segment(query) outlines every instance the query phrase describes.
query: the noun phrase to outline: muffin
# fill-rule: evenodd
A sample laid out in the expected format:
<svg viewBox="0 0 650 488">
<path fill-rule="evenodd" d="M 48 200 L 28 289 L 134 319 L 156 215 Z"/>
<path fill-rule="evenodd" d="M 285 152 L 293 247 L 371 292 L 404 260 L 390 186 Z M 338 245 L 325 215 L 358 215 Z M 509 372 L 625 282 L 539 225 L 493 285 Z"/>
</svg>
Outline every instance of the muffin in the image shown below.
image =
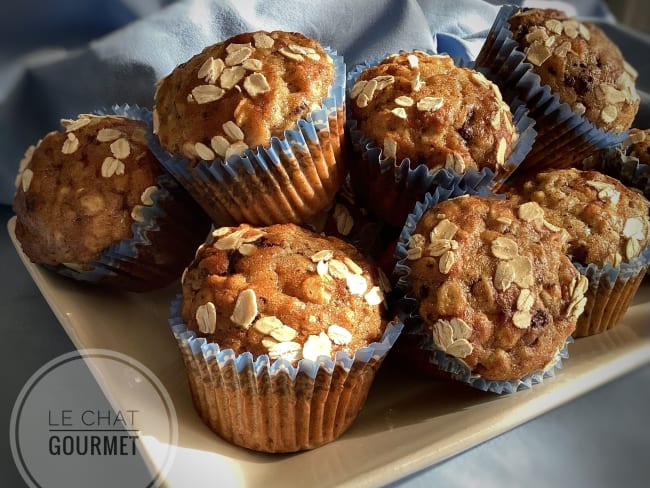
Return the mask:
<svg viewBox="0 0 650 488">
<path fill-rule="evenodd" d="M 585 157 L 599 149 L 617 144 L 625 138 L 638 110 L 640 99 L 635 89 L 636 71 L 623 57 L 619 49 L 600 28 L 588 22 L 580 22 L 557 10 L 503 6 L 476 61 L 477 65 L 486 68 L 488 76 L 501 87 L 507 101 L 518 96 L 528 105 L 531 117 L 535 119 L 538 134 L 534 146 L 520 170 L 555 168 L 578 166 Z"/>
<path fill-rule="evenodd" d="M 400 277 L 398 287 L 406 293 L 405 310 L 412 310 L 407 322 L 412 334 L 420 336 L 424 348 L 431 351 L 430 361 L 456 379 L 467 382 L 474 387 L 499 393 L 517 391 L 541 380 L 558 366 L 585 302 L 583 295 L 587 284 L 566 256 L 566 234 L 558 227 L 548 224 L 539 205 L 479 196 L 463 196 L 439 202 L 427 195 L 424 204 L 418 204 L 403 231 L 398 247 L 399 264 L 396 270 Z"/>
<path fill-rule="evenodd" d="M 650 129 L 644 130 L 633 128 L 626 139 L 620 144 L 614 147 L 604 149 L 585 159 L 583 169 L 599 171 L 619 180 L 628 187 L 636 188 L 643 193 L 646 198 L 650 198 Z"/>
<path fill-rule="evenodd" d="M 628 156 L 638 159 L 639 163 L 646 165 L 650 165 L 650 129 L 644 130 L 633 128 L 625 142 L 628 150 Z"/>
<path fill-rule="evenodd" d="M 373 65 L 359 67 L 350 78 L 349 106 L 356 160 L 351 168 L 352 183 L 363 204 L 393 225 L 401 227 L 416 202 L 434 185 L 451 180 L 473 188 L 496 181 L 503 181 L 514 169 L 523 156 L 512 158 L 519 139 L 518 120 L 514 119 L 509 107 L 502 99 L 499 89 L 479 72 L 456 65 L 448 55 L 431 55 L 421 51 L 392 55 Z M 421 173 L 416 176 L 408 173 L 419 168 Z M 385 198 L 377 199 L 376 194 L 382 194 Z"/>
<path fill-rule="evenodd" d="M 352 190 L 348 180 L 341 188 L 335 198 L 333 204 L 314 219 L 310 221 L 308 227 L 317 232 L 336 237 L 352 244 L 366 256 L 377 261 L 386 253 L 389 246 L 399 236 L 399 229 L 387 225 L 380 219 L 376 217 L 359 204 L 357 197 Z M 387 269 L 389 274 L 392 270 L 394 264 Z"/>
<path fill-rule="evenodd" d="M 156 151 L 165 166 L 189 191 L 218 225 L 246 222 L 253 224 L 303 223 L 330 203 L 347 172 L 341 151 L 345 118 L 343 103 L 345 79 L 345 66 L 341 57 L 300 33 L 279 31 L 269 32 L 258 31 L 240 34 L 208 47 L 177 67 L 157 84 L 153 116 L 153 131 L 157 136 Z"/>
<path fill-rule="evenodd" d="M 650 260 L 649 232 L 650 224 L 648 217 L 650 204 L 642 195 L 628 188 L 617 180 L 595 171 L 581 171 L 574 168 L 540 173 L 530 180 L 519 183 L 510 191 L 524 201 L 534 202 L 544 208 L 546 218 L 551 224 L 564 228 L 568 233 L 568 254 L 583 275 L 589 278 L 589 287 L 585 312 L 580 318 L 574 337 L 592 335 L 615 326 L 625 312 L 641 281 Z"/>
<path fill-rule="evenodd" d="M 336 238 L 322 236 L 290 223 L 258 228 L 244 224 L 238 227 L 223 227 L 213 231 L 213 241 L 200 247 L 182 278 L 183 293 L 173 310 L 171 322 L 184 358 L 195 407 L 208 426 L 224 439 L 237 445 L 264 452 L 290 452 L 314 448 L 336 439 L 349 427 L 363 405 L 377 369 L 401 329 L 401 324 L 387 322 L 379 271 L 352 246 Z"/>
<path fill-rule="evenodd" d="M 80 115 L 76 120 L 62 120 L 65 131 L 51 131 L 36 145 L 29 148 L 20 164 L 13 209 L 17 217 L 15 231 L 23 251 L 29 259 L 75 279 L 105 284 L 132 291 L 145 291 L 165 286 L 178 278 L 183 269 L 192 258 L 196 246 L 205 239 L 209 229 L 209 219 L 187 194 L 160 165 L 147 146 L 145 122 L 131 117 L 145 112 L 134 108 L 115 108 L 120 115 Z"/>
</svg>

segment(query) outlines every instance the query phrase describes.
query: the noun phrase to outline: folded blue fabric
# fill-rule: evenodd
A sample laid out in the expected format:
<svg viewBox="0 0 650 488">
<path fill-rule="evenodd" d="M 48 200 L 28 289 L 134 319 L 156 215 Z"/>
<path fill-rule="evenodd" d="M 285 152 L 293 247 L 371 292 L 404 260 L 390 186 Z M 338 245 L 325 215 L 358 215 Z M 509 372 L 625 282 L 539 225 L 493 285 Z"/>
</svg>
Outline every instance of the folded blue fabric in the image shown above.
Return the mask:
<svg viewBox="0 0 650 488">
<path fill-rule="evenodd" d="M 207 46 L 243 31 L 276 29 L 299 31 L 343 53 L 349 68 L 365 59 L 401 50 L 430 49 L 469 59 L 477 53 L 498 10 L 497 2 L 470 0 L 251 0 L 228 1 L 192 0 L 172 3 L 158 0 L 123 0 L 107 2 L 100 0 L 58 0 L 49 2 L 22 0 L 4 5 L 0 28 L 0 162 L 0 203 L 10 203 L 14 192 L 14 179 L 23 151 L 48 132 L 60 128 L 58 121 L 114 104 L 128 103 L 152 107 L 155 81 L 169 73 L 173 68 Z M 544 5 L 559 6 L 570 13 L 608 19 L 609 14 L 600 1 L 584 0 L 578 3 L 540 2 Z"/>
</svg>

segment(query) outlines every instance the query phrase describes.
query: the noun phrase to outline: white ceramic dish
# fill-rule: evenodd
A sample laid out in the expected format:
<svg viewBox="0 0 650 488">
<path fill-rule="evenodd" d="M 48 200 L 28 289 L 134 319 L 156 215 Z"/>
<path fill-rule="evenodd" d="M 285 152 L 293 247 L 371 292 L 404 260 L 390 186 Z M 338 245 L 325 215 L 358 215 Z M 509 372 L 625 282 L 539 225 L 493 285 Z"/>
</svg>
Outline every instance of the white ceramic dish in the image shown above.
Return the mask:
<svg viewBox="0 0 650 488">
<path fill-rule="evenodd" d="M 650 283 L 646 280 L 620 325 L 607 333 L 578 340 L 568 348 L 570 357 L 556 376 L 528 390 L 501 397 L 480 392 L 452 382 L 434 382 L 386 368 L 382 369 L 371 391 L 365 408 L 356 422 L 339 440 L 316 450 L 292 455 L 268 455 L 250 452 L 230 445 L 213 434 L 200 420 L 193 409 L 181 358 L 167 324 L 168 304 L 177 287 L 147 294 L 111 293 L 73 282 L 34 265 L 22 254 L 14 233 L 15 217 L 7 225 L 13 242 L 28 271 L 76 347 L 110 349 L 133 357 L 154 372 L 168 390 L 177 411 L 179 427 L 179 440 L 175 459 L 167 476 L 166 485 L 170 487 L 195 486 L 263 486 L 267 487 L 304 486 L 368 487 L 383 485 L 465 450 L 516 426 L 650 361 Z M 128 402 L 129 391 L 123 378 L 115 378 L 91 367 L 100 385 L 116 409 Z M 150 437 L 144 454 L 154 467 L 160 466 L 162 448 Z"/>
</svg>

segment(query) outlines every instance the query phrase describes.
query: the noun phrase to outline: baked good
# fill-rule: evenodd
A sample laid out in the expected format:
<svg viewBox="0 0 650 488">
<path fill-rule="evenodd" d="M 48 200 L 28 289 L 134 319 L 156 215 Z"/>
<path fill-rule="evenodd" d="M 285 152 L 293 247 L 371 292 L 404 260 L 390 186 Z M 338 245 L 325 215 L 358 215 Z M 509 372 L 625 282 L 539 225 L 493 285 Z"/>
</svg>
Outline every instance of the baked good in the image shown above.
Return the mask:
<svg viewBox="0 0 650 488">
<path fill-rule="evenodd" d="M 642 195 L 628 188 L 617 180 L 595 171 L 582 171 L 575 169 L 563 169 L 539 173 L 529 180 L 518 183 L 511 191 L 525 201 L 535 202 L 545 209 L 546 218 L 551 224 L 564 228 L 568 233 L 568 254 L 583 274 L 590 278 L 586 311 L 579 321 L 575 336 L 591 335 L 615 326 L 623 315 L 635 293 L 650 261 L 649 233 L 650 225 L 648 218 L 650 204 Z"/>
<path fill-rule="evenodd" d="M 499 89 L 479 72 L 469 68 L 456 66 L 450 56 L 414 51 L 391 55 L 375 64 L 362 65 L 352 73 L 349 85 L 351 135 L 356 157 L 351 167 L 352 183 L 363 205 L 392 225 L 401 227 L 417 200 L 437 186 L 459 186 L 458 193 L 502 182 L 514 170 L 530 147 L 533 135 L 528 134 L 520 139 L 520 131 L 530 131 L 525 114 L 520 112 L 515 119 L 508 105 L 502 100 Z"/>
<path fill-rule="evenodd" d="M 546 219 L 553 224 L 567 230 L 569 236 L 567 252 L 573 260 L 585 265 L 594 264 L 601 267 L 607 265 L 618 266 L 622 263 L 629 263 L 639 256 L 648 243 L 648 212 L 650 204 L 643 196 L 628 188 L 617 180 L 595 171 L 582 171 L 575 169 L 565 169 L 542 172 L 527 180 L 519 182 L 509 190 L 526 201 L 534 201 L 545 209 Z"/>
<path fill-rule="evenodd" d="M 627 152 L 629 156 L 637 159 L 641 164 L 650 165 L 650 129 L 640 130 L 642 129 L 633 128 L 625 142 L 628 150 Z"/>
<path fill-rule="evenodd" d="M 640 190 L 646 198 L 650 198 L 650 129 L 643 130 L 632 127 L 628 136 L 623 142 L 616 146 L 602 150 L 586 158 L 583 164 L 585 170 L 595 170 L 617 179 L 627 186 Z"/>
<path fill-rule="evenodd" d="M 15 232 L 24 253 L 33 261 L 50 267 L 68 276 L 82 280 L 107 284 L 134 291 L 143 291 L 165 286 L 178 278 L 182 270 L 191 259 L 196 246 L 205 239 L 209 226 L 208 218 L 179 185 L 167 174 L 147 147 L 145 122 L 126 116 L 138 110 L 123 109 L 122 114 L 104 115 L 82 114 L 76 120 L 62 120 L 65 130 L 50 132 L 35 146 L 30 147 L 21 161 L 13 207 L 17 217 Z"/>
<path fill-rule="evenodd" d="M 359 130 L 379 144 L 386 157 L 399 161 L 409 158 L 413 165 L 424 164 L 431 170 L 449 168 L 461 173 L 467 168 L 478 170 L 485 166 L 496 172 L 504 165 L 518 138 L 509 107 L 503 102 L 498 88 L 480 73 L 470 69 L 457 67 L 449 55 L 430 55 L 421 51 L 391 55 L 379 63 L 362 71 L 350 90 L 351 103 L 350 110 Z"/>
<path fill-rule="evenodd" d="M 349 111 L 359 136 L 353 138 L 358 155 L 352 167 L 352 182 L 364 205 L 392 224 L 401 226 L 414 204 L 431 186 L 418 189 L 414 192 L 400 187 L 397 167 L 404 161 L 406 166 L 415 169 L 421 165 L 427 178 L 439 170 L 449 170 L 444 176 L 452 175 L 458 182 L 469 171 L 474 175 L 481 173 L 485 182 L 502 181 L 517 167 L 510 157 L 519 139 L 519 134 L 509 106 L 503 101 L 499 89 L 479 72 L 468 68 L 458 67 L 448 55 L 433 55 L 420 51 L 392 55 L 360 71 L 351 81 Z M 368 175 L 372 170 L 372 162 L 386 173 L 385 181 L 378 175 Z M 375 158 L 366 151 L 374 146 L 380 151 Z M 381 199 L 376 198 L 377 194 L 387 195 Z M 400 198 L 406 199 L 401 205 Z"/>
<path fill-rule="evenodd" d="M 200 248 L 183 276 L 183 294 L 177 318 L 172 320 L 216 348 L 216 359 L 193 353 L 180 336 L 195 406 L 206 423 L 223 438 L 238 445 L 266 452 L 288 452 L 313 448 L 337 438 L 350 425 L 362 407 L 376 371 L 399 330 L 396 325 L 388 325 L 378 269 L 364 258 L 354 247 L 336 238 L 325 237 L 292 224 L 256 228 L 244 224 L 238 227 L 224 227 L 213 231 L 213 240 Z M 227 357 L 235 357 L 236 371 L 230 369 Z"/>
<path fill-rule="evenodd" d="M 518 96 L 528 105 L 531 117 L 535 118 L 538 137 L 521 170 L 576 166 L 587 156 L 601 148 L 613 145 L 623 140 L 637 113 L 640 99 L 635 89 L 636 71 L 624 58 L 615 43 L 596 25 L 569 17 L 560 10 L 504 6 L 500 12 L 477 60 L 477 65 L 489 69 L 488 76 L 501 86 L 507 99 Z"/>
<path fill-rule="evenodd" d="M 381 261 L 385 253 L 392 255 L 392 251 L 386 250 L 398 237 L 399 229 L 392 226 L 388 226 L 380 219 L 376 217 L 359 204 L 358 200 L 348 181 L 341 188 L 337 194 L 332 205 L 309 223 L 308 227 L 317 232 L 329 236 L 337 237 L 353 245 L 364 255 L 375 260 L 386 273 L 391 274 L 394 264 L 385 267 Z"/>
<path fill-rule="evenodd" d="M 565 254 L 566 237 L 560 228 L 548 224 L 540 207 L 535 203 L 525 203 L 480 196 L 462 196 L 439 202 L 428 198 L 423 205 L 419 204 L 402 234 L 398 248 L 402 276 L 399 286 L 415 304 L 409 323 L 416 323 L 415 329 L 431 352 L 431 361 L 454 377 L 481 389 L 497 392 L 512 392 L 538 381 L 555 366 L 583 308 L 586 278 L 581 277 Z"/>
<path fill-rule="evenodd" d="M 161 158 L 166 167 L 183 183 L 218 225 L 243 222 L 262 224 L 305 221 L 330 203 L 346 173 L 341 154 L 344 119 L 341 91 L 345 69 L 342 58 L 323 48 L 318 42 L 299 33 L 278 31 L 268 32 L 259 31 L 240 34 L 208 47 L 177 67 L 157 84 L 153 116 L 153 130 L 162 149 Z M 169 154 L 181 157 L 170 159 Z"/>
<path fill-rule="evenodd" d="M 515 40 L 526 55 L 526 60 L 533 66 L 532 70 L 540 76 L 542 84 L 550 87 L 553 92 L 558 94 L 561 102 L 570 105 L 574 111 L 581 113 L 595 125 L 607 131 L 622 132 L 631 126 L 638 109 L 640 99 L 635 88 L 636 70 L 625 61 L 619 49 L 600 28 L 589 22 L 580 22 L 558 10 L 550 9 L 525 9 L 509 18 L 510 29 Z"/>
</svg>

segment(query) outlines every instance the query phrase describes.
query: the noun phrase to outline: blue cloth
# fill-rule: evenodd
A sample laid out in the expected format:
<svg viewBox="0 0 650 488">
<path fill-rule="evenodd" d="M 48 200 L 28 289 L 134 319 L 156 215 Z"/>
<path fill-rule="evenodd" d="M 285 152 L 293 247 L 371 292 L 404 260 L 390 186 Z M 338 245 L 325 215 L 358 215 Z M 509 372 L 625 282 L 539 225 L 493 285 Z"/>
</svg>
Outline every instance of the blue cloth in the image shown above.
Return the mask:
<svg viewBox="0 0 650 488">
<path fill-rule="evenodd" d="M 4 5 L 0 21 L 0 203 L 10 203 L 14 192 L 14 178 L 24 150 L 48 132 L 61 128 L 58 121 L 117 103 L 128 103 L 151 107 L 155 81 L 206 46 L 247 30 L 297 30 L 343 53 L 349 68 L 366 58 L 409 49 L 432 49 L 467 58 L 475 57 L 498 9 L 496 3 L 477 0 L 191 0 L 176 2 L 160 0 L 84 0 L 21 0 Z M 561 5 L 568 13 L 607 18 L 610 14 L 600 1 L 583 0 Z M 526 4 L 558 5 L 559 2 L 530 1 Z"/>
</svg>

